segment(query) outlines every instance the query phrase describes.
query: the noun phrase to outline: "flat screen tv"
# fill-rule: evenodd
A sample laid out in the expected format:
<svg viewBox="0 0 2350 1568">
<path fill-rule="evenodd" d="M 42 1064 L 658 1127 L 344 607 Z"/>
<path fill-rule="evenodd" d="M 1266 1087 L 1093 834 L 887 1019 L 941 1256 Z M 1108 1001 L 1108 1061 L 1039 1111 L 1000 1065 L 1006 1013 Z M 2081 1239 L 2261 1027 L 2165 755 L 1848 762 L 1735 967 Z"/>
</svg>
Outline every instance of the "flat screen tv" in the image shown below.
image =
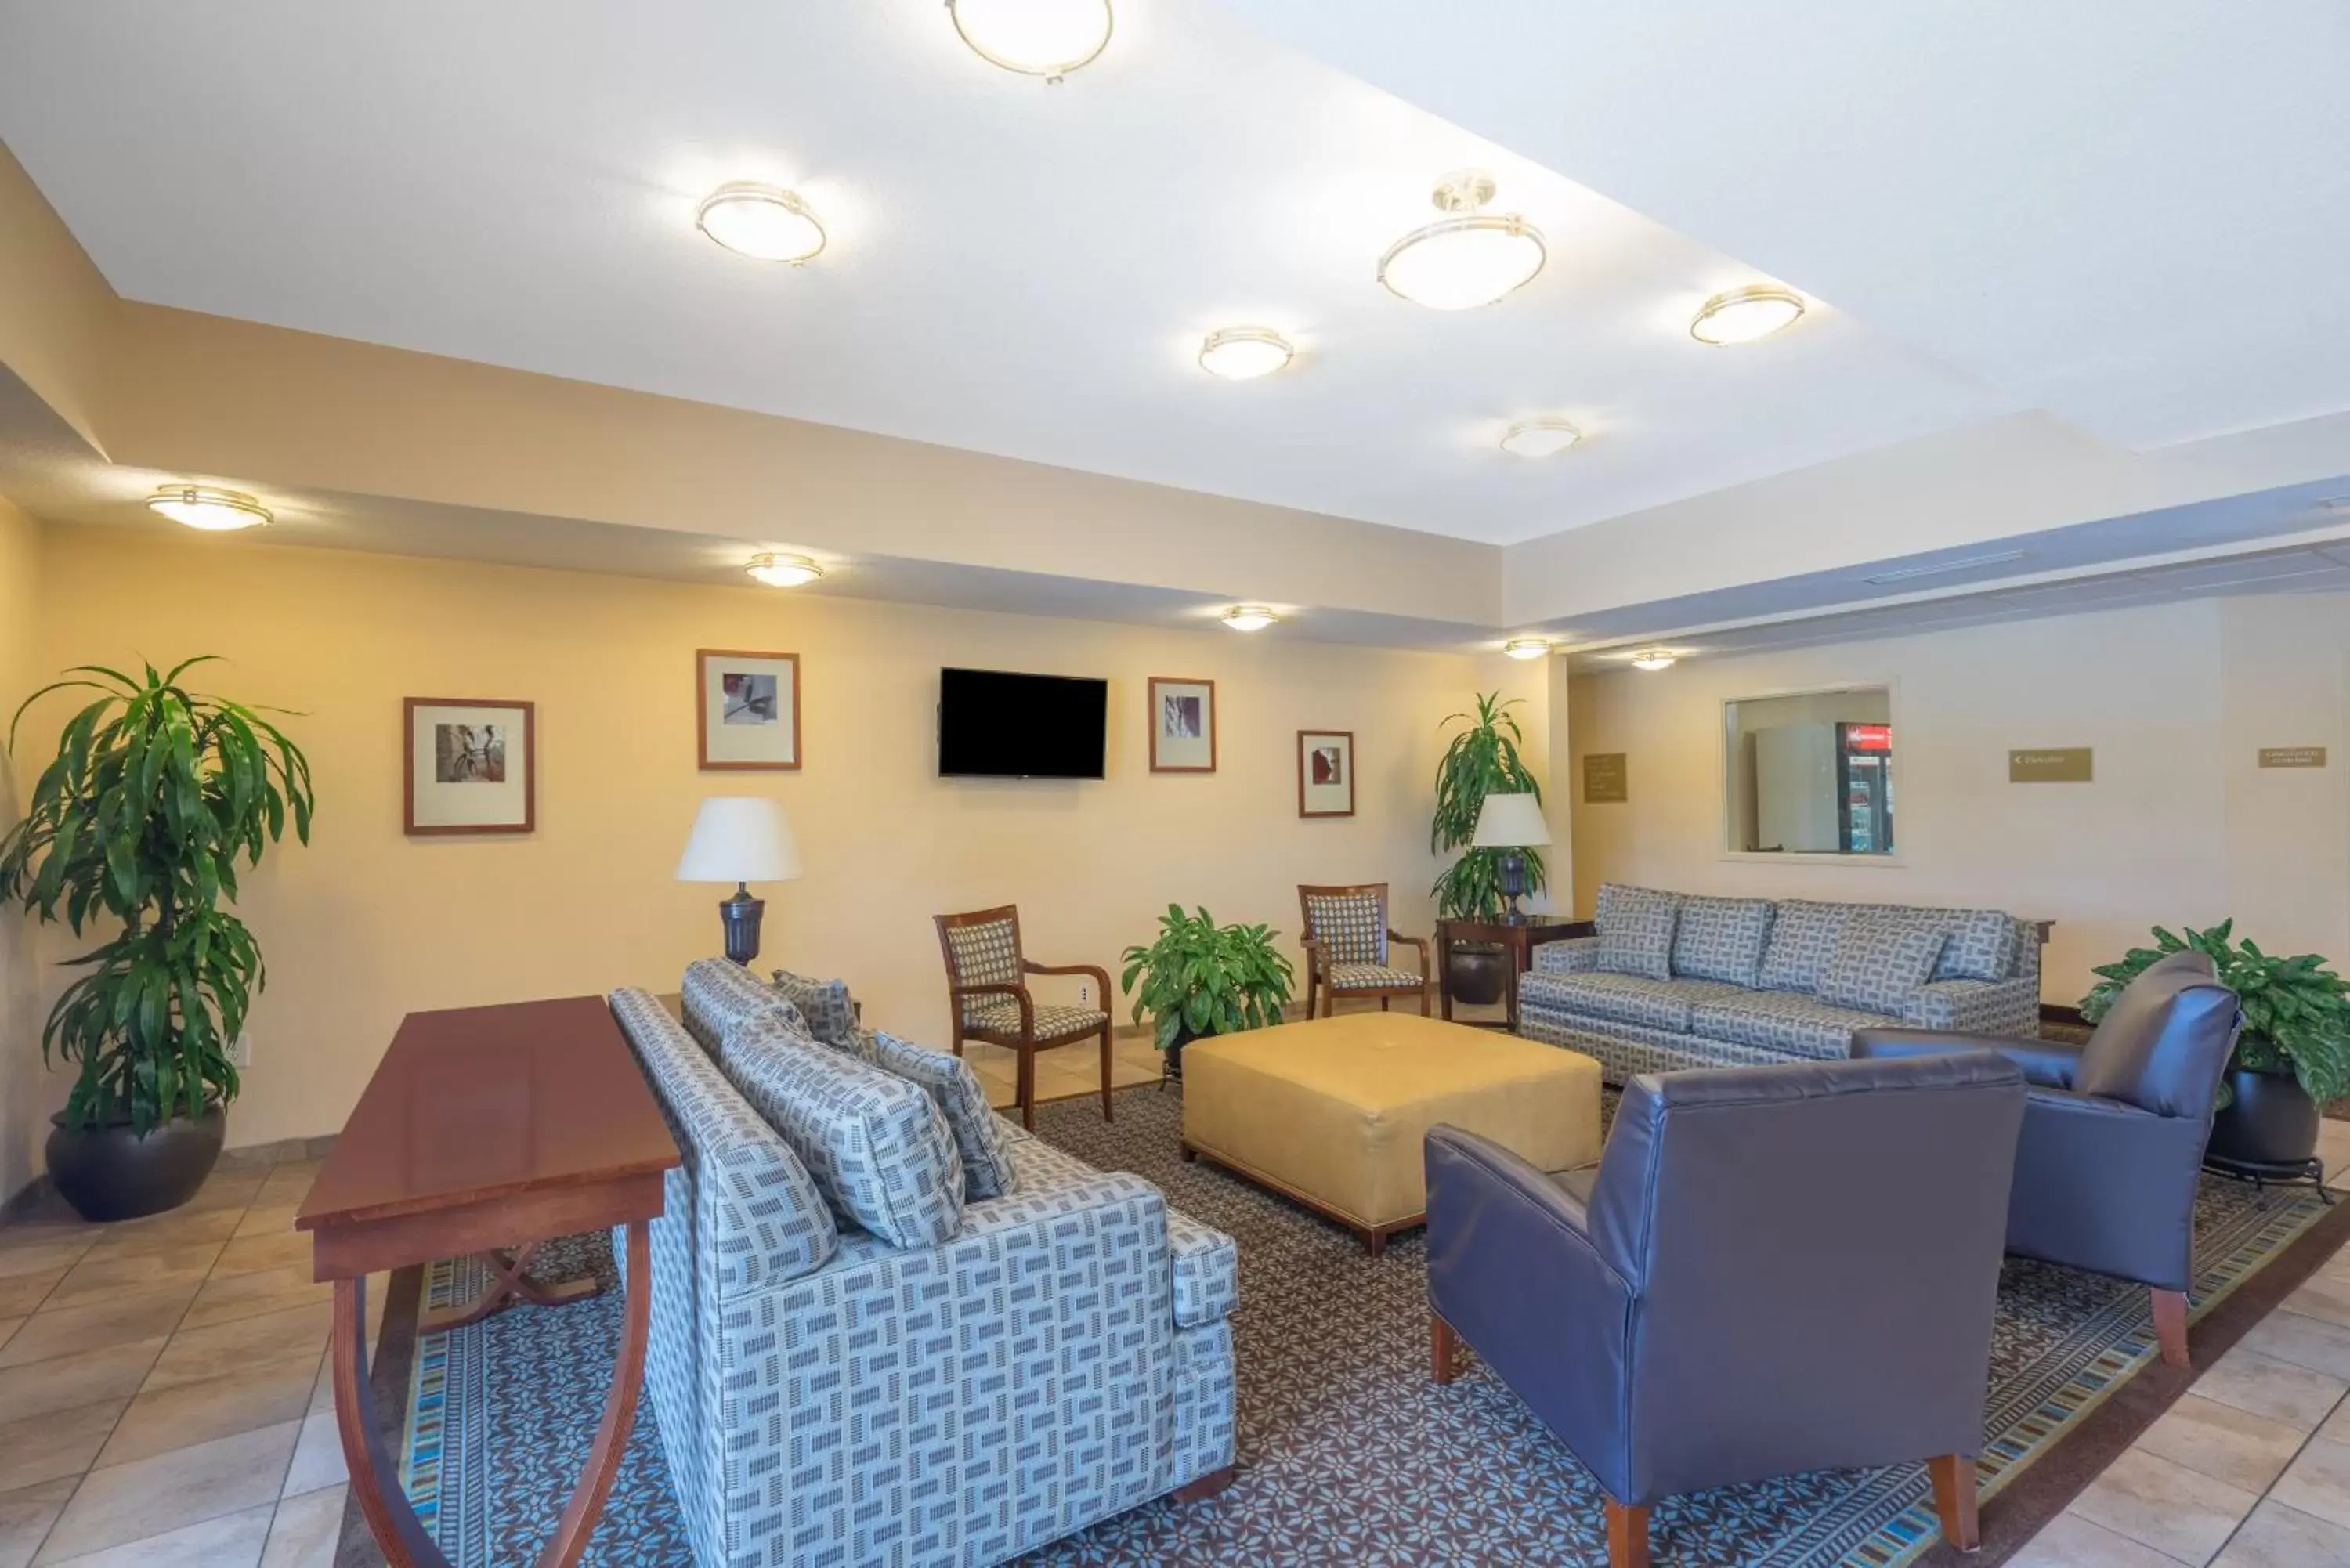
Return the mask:
<svg viewBox="0 0 2350 1568">
<path fill-rule="evenodd" d="M 973 776 L 1100 779 L 1104 776 L 1107 681 L 1098 680 L 949 668 L 941 670 L 939 713 L 939 772 L 943 776 Z"/>
</svg>

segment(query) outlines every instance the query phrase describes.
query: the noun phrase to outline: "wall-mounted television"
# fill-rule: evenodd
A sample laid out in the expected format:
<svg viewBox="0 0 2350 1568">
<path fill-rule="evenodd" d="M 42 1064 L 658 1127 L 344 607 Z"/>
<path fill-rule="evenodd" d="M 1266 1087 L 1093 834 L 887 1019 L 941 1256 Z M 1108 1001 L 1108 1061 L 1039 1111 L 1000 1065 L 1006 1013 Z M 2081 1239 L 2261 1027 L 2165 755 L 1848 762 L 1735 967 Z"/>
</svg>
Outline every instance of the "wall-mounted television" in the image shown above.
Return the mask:
<svg viewBox="0 0 2350 1568">
<path fill-rule="evenodd" d="M 1107 681 L 1101 680 L 949 668 L 941 670 L 939 711 L 939 773 L 943 776 L 1100 779 L 1104 774 Z"/>
</svg>

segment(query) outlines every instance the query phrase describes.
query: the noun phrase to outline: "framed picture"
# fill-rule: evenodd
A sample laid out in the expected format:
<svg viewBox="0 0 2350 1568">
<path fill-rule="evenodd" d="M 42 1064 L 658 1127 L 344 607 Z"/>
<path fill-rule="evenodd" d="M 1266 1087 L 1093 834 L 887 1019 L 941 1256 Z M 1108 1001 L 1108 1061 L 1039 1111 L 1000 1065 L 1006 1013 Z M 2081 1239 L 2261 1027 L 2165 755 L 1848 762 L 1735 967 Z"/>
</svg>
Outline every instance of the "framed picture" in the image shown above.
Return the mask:
<svg viewBox="0 0 2350 1568">
<path fill-rule="evenodd" d="M 1302 818 L 1351 816 L 1355 811 L 1355 763 L 1352 732 L 1301 731 L 1297 732 L 1299 814 Z"/>
<path fill-rule="evenodd" d="M 1216 719 L 1213 680 L 1153 677 L 1148 681 L 1150 729 L 1149 769 L 1155 773 L 1212 773 L 1216 771 Z"/>
<path fill-rule="evenodd" d="M 696 702 L 699 767 L 703 770 L 796 770 L 801 767 L 798 659 L 795 653 L 702 649 L 696 653 Z"/>
<path fill-rule="evenodd" d="M 411 836 L 533 832 L 535 828 L 535 704 L 529 701 L 437 698 L 404 699 L 404 828 Z"/>
</svg>

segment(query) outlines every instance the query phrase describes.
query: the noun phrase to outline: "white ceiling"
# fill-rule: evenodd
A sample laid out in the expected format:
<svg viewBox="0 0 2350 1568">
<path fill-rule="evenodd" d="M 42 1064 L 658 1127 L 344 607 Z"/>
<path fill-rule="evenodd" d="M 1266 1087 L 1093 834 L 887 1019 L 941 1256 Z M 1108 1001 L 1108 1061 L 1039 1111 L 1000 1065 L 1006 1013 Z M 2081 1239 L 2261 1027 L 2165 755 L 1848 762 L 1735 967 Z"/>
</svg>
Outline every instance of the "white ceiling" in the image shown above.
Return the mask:
<svg viewBox="0 0 2350 1568">
<path fill-rule="evenodd" d="M 1227 7 L 1318 57 L 1819 296 L 1892 337 L 2119 443 L 2142 448 L 2350 409 L 2350 124 L 2340 89 L 2350 67 L 2350 11 L 2334 0 L 1709 0 L 1630 5 L 1559 0 L 1226 0 Z"/>
<path fill-rule="evenodd" d="M 1118 0 L 1118 31 L 1108 54 L 1057 88 L 987 67 L 958 40 L 939 0 L 418 0 L 397 7 L 245 0 L 234 6 L 0 0 L 0 135 L 126 296 L 549 373 L 1492 542 L 1511 542 L 1865 451 L 2022 406 L 1949 364 L 2012 369 L 2001 349 L 2031 335 L 1972 297 L 1888 296 L 1941 206 L 1918 186 L 1845 209 L 1775 134 L 1817 124 L 1822 44 L 1799 26 L 1739 63 L 1681 74 L 1666 88 L 1657 61 L 1701 63 L 1654 8 L 1449 4 L 1365 7 L 1361 49 L 1409 97 L 1430 59 L 1491 71 L 1491 104 L 1429 82 L 1463 122 L 1495 122 L 1549 168 L 1612 178 L 1663 166 L 1679 181 L 1622 179 L 1613 193 L 1752 238 L 1737 261 L 1191 0 Z M 1434 216 L 1426 192 L 1438 175 L 1466 163 L 1499 175 L 1503 208 L 1523 212 L 1548 234 L 1552 263 L 1536 282 L 1482 311 L 1445 315 L 1399 301 L 1374 280 L 1392 239 Z M 728 179 L 761 178 L 808 196 L 833 242 L 804 270 L 754 265 L 721 252 L 693 230 L 695 199 Z M 1824 307 L 1784 337 L 1742 349 L 1707 349 L 1685 335 L 1705 295 L 1759 277 L 1766 255 Z M 1211 327 L 1258 321 L 1291 332 L 1305 350 L 1291 372 L 1227 384 L 1192 363 Z M 1959 251 L 1973 265 L 1912 274 L 1919 282 L 1971 284 L 2018 265 L 1995 208 L 1970 206 Z M 1592 432 L 1584 449 L 1543 463 L 1493 450 L 1510 419 L 1564 412 Z M 1596 85 L 1586 41 L 1556 18 L 1589 19 L 1607 41 L 1641 28 L 1658 59 Z M 2067 159 L 2000 140 L 2003 164 L 2020 161 L 2036 199 L 2064 192 Z M 1849 158 L 1875 167 L 1886 147 L 1918 140 L 1903 123 L 1844 122 Z M 1243 5 L 1307 34 L 1326 9 L 1300 1 Z M 1713 128 L 1694 142 L 1683 128 L 1643 161 L 1634 147 L 1677 115 Z M 1937 121 L 1955 143 L 1979 134 L 2009 94 L 1964 121 Z M 1511 30 L 1462 26 L 1473 5 L 1521 12 Z M 1604 102 L 1609 157 L 1592 157 L 1584 128 Z M 2199 229 L 2181 242 L 2207 264 L 2220 241 Z"/>
</svg>

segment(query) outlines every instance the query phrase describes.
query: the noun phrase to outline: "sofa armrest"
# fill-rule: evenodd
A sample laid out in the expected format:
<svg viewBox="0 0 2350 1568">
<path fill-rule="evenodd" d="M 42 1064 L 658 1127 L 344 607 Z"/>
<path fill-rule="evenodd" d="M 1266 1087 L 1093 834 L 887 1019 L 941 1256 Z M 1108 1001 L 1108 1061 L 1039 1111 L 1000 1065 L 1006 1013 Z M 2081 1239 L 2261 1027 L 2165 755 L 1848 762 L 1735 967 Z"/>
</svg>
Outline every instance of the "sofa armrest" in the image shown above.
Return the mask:
<svg viewBox="0 0 2350 1568">
<path fill-rule="evenodd" d="M 1533 947 L 1532 972 L 1560 974 L 1587 972 L 1596 970 L 1598 939 L 1595 936 L 1547 940 Z"/>
<path fill-rule="evenodd" d="M 1957 980 L 1930 982 L 1915 989 L 1902 1009 L 1901 1021 L 1908 1026 L 2023 1039 L 2038 1036 L 2039 987 L 2036 976 L 2005 981 Z"/>
<path fill-rule="evenodd" d="M 1179 1328 L 1197 1327 L 1228 1317 L 1237 1304 L 1239 1259 L 1236 1241 L 1231 1236 L 1195 1220 L 1171 1207 L 1167 1213 L 1173 1265 L 1173 1321 Z"/>
<path fill-rule="evenodd" d="M 2010 1251 L 2172 1290 L 2188 1290 L 2192 1283 L 2193 1218 L 2209 1120 L 2162 1116 L 2116 1101 L 2060 1089 L 2035 1087 L 2029 1095 L 2017 1155 L 2008 1228 Z"/>
<path fill-rule="evenodd" d="M 1851 1057 L 1880 1059 L 1987 1051 L 2004 1056 L 2017 1067 L 2029 1085 L 2070 1090 L 2078 1064 L 2079 1048 L 2061 1043 L 1972 1033 L 1918 1028 L 1875 1027 L 1854 1031 L 1850 1049 Z"/>
</svg>

